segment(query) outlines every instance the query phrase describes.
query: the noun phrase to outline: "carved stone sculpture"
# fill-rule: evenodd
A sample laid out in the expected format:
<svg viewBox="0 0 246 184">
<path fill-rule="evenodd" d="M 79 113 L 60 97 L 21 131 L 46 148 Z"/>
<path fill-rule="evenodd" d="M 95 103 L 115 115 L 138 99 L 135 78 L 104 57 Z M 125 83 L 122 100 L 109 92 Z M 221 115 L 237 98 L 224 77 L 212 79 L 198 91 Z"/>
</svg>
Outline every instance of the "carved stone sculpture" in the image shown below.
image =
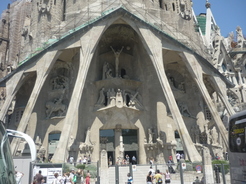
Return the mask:
<svg viewBox="0 0 246 184">
<path fill-rule="evenodd" d="M 126 107 L 135 109 L 140 110 L 144 109 L 144 107 L 141 102 L 141 97 L 138 92 L 135 92 L 133 95 L 134 91 L 130 90 L 129 91 L 125 90 L 118 89 L 116 93 L 114 89 L 115 88 L 108 89 L 106 93 L 105 92 L 105 88 L 102 88 L 100 91 L 98 100 L 95 106 L 101 108 L 108 108 L 116 106 L 116 107 L 121 108 Z"/>
<path fill-rule="evenodd" d="M 119 88 L 116 94 L 116 107 L 121 108 L 124 106 L 123 101 L 123 99 L 122 94 L 120 89 Z"/>
<path fill-rule="evenodd" d="M 100 91 L 98 101 L 97 100 L 96 106 L 103 106 L 105 102 L 105 98 L 104 91 L 105 90 L 103 87 Z"/>
<path fill-rule="evenodd" d="M 111 45 L 112 52 L 113 50 L 115 57 L 115 69 L 116 77 L 119 77 L 118 69 L 119 65 L 119 57 L 124 47 L 123 45 L 121 49 L 122 50 L 115 51 Z"/>
<path fill-rule="evenodd" d="M 59 75 L 51 79 L 52 88 L 53 90 L 62 89 L 68 89 L 68 83 L 69 85 L 68 78 L 62 75 Z"/>
<path fill-rule="evenodd" d="M 149 128 L 148 131 L 149 139 L 148 143 L 152 144 L 153 142 L 153 134 L 151 128 Z"/>
<path fill-rule="evenodd" d="M 91 131 L 89 126 L 86 133 L 86 137 L 85 142 L 82 142 L 79 147 L 80 151 L 86 154 L 91 154 L 94 148 L 94 147 L 90 139 L 91 137 Z"/>
<path fill-rule="evenodd" d="M 191 113 L 189 111 L 188 107 L 185 103 L 181 102 L 178 103 L 179 109 L 181 114 L 185 116 L 191 117 Z"/>
<path fill-rule="evenodd" d="M 218 143 L 218 134 L 216 128 L 217 127 L 213 127 L 211 130 L 212 143 L 213 145 L 217 145 Z"/>
<path fill-rule="evenodd" d="M 62 98 L 57 98 L 52 101 L 47 102 L 46 105 L 46 118 L 48 119 L 53 115 L 51 114 L 56 113 L 55 116 L 64 116 L 66 113 L 67 107 L 66 105 L 62 103 Z"/>
</svg>

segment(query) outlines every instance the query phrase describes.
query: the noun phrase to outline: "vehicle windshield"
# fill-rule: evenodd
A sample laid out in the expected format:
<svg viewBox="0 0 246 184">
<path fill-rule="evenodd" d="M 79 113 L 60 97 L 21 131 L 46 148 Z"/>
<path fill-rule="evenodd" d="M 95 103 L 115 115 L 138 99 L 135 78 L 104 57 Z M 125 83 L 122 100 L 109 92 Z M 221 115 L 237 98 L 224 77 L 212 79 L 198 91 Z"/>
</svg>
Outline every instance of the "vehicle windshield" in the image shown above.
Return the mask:
<svg viewBox="0 0 246 184">
<path fill-rule="evenodd" d="M 0 160 L 0 184 L 14 184 L 16 183 L 15 178 L 15 173 L 12 156 L 10 149 L 9 143 L 8 136 L 4 127 L 2 123 L 0 121 L 0 139 L 1 143 Z"/>
</svg>

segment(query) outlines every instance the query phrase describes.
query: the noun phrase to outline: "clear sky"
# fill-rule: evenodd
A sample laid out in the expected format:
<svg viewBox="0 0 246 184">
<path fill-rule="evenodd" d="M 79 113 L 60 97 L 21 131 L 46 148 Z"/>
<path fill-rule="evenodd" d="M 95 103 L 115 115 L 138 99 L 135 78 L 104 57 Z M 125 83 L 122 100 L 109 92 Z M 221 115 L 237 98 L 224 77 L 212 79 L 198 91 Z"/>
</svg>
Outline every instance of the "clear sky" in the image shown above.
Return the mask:
<svg viewBox="0 0 246 184">
<path fill-rule="evenodd" d="M 244 35 L 246 35 L 246 0 L 208 0 L 211 4 L 211 9 L 214 17 L 217 24 L 220 28 L 222 36 L 226 37 L 230 32 L 235 32 L 237 26 L 240 26 L 243 30 Z M 199 15 L 199 13 L 205 13 L 206 11 L 205 5 L 206 1 L 207 0 L 193 0 L 193 7 L 196 15 Z M 7 9 L 7 4 L 13 2 L 10 0 L 0 0 L 0 12 L 2 13 L 3 10 Z"/>
<path fill-rule="evenodd" d="M 230 32 L 234 32 L 234 36 L 235 35 L 235 31 L 238 25 L 242 28 L 244 36 L 245 34 L 246 36 L 246 0 L 209 0 L 209 1 L 211 5 L 211 10 L 212 12 L 217 25 L 221 28 L 220 29 L 222 36 L 227 37 Z M 206 7 L 205 9 L 206 0 L 193 0 L 193 8 L 195 12 L 196 15 L 199 15 L 199 13 L 206 13 Z"/>
</svg>

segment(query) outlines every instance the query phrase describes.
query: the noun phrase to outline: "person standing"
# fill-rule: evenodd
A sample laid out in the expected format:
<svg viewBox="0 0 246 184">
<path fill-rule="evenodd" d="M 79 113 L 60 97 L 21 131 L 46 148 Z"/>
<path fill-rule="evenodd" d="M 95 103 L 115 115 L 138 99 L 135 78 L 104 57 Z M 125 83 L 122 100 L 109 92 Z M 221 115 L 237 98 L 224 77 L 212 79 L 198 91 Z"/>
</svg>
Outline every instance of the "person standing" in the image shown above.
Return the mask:
<svg viewBox="0 0 246 184">
<path fill-rule="evenodd" d="M 86 176 L 86 184 L 90 184 L 90 178 L 91 176 L 89 171 L 88 169 Z"/>
<path fill-rule="evenodd" d="M 74 178 L 70 176 L 70 172 L 69 172 L 65 173 L 64 177 L 65 175 L 64 184 L 72 184 L 72 179 Z"/>
<path fill-rule="evenodd" d="M 127 153 L 125 157 L 126 157 L 126 164 L 129 164 L 130 157 L 128 155 Z"/>
<path fill-rule="evenodd" d="M 167 169 L 165 175 L 164 173 L 165 178 L 165 182 L 166 184 L 171 182 L 171 176 L 168 170 Z"/>
<path fill-rule="evenodd" d="M 155 172 L 155 171 L 152 167 L 151 165 L 149 171 L 149 172 L 153 173 L 151 174 L 152 176 L 152 180 L 154 178 Z"/>
<path fill-rule="evenodd" d="M 135 165 L 136 163 L 136 157 L 134 155 L 132 158 L 132 164 Z"/>
<path fill-rule="evenodd" d="M 177 152 L 176 155 L 177 162 L 181 161 L 180 160 L 181 155 L 179 154 L 181 153 Z"/>
<path fill-rule="evenodd" d="M 175 172 L 172 166 L 174 165 L 174 163 L 172 159 L 172 156 L 169 156 L 169 159 L 167 165 L 168 165 L 168 169 L 170 173 L 175 173 Z"/>
<path fill-rule="evenodd" d="M 133 183 L 133 179 L 130 173 L 127 174 L 128 179 L 127 180 L 127 184 L 132 184 Z"/>
<path fill-rule="evenodd" d="M 152 184 L 153 177 L 152 176 L 152 172 L 150 170 L 146 178 L 146 180 L 147 184 Z"/>
<path fill-rule="evenodd" d="M 70 156 L 69 160 L 70 164 L 73 164 L 74 162 L 74 157 L 72 156 Z"/>
<path fill-rule="evenodd" d="M 61 180 L 58 176 L 60 175 L 57 173 L 55 173 L 54 175 L 55 179 L 54 177 L 52 184 L 61 184 Z"/>
<path fill-rule="evenodd" d="M 74 176 L 75 178 L 76 176 L 76 181 L 74 181 L 74 184 L 82 184 L 83 182 L 83 170 L 80 170 L 80 168 Z"/>
<path fill-rule="evenodd" d="M 15 171 L 15 176 L 16 182 L 17 184 L 21 184 L 21 178 L 25 175 L 21 172 L 17 171 Z"/>
<path fill-rule="evenodd" d="M 160 172 L 160 170 L 156 170 L 156 173 L 154 177 L 156 184 L 162 184 L 162 176 Z"/>
<path fill-rule="evenodd" d="M 35 179 L 37 184 L 41 184 L 43 179 L 44 179 L 43 175 L 41 174 L 42 172 L 40 169 L 39 171 L 34 177 L 34 181 Z"/>
</svg>

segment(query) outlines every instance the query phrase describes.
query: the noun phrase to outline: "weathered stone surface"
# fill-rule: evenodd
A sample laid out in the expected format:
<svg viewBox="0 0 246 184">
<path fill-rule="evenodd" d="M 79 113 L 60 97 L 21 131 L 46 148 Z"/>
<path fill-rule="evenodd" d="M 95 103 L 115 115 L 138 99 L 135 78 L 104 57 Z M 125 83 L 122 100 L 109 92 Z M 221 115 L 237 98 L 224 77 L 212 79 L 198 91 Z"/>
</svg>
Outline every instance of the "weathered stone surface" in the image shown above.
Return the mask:
<svg viewBox="0 0 246 184">
<path fill-rule="evenodd" d="M 167 162 L 170 155 L 175 159 L 176 152 L 183 152 L 188 160 L 195 161 L 202 161 L 202 147 L 208 147 L 213 157 L 217 153 L 221 158 L 228 147 L 225 119 L 234 113 L 245 108 L 245 55 L 244 49 L 246 45 L 240 28 L 237 29 L 238 38 L 237 49 L 233 50 L 232 37 L 223 38 L 218 29 L 209 29 L 209 35 L 203 35 L 197 21 L 193 18 L 191 1 L 185 0 L 142 1 L 138 0 L 128 1 L 115 1 L 111 4 L 107 1 L 64 1 L 40 0 L 24 1 L 15 1 L 3 14 L 0 29 L 1 96 L 0 100 L 1 104 L 0 119 L 8 121 L 7 127 L 28 133 L 36 142 L 39 153 L 51 157 L 53 162 L 64 162 L 72 155 L 76 160 L 85 155 L 89 157 L 95 162 L 101 159 L 102 166 L 106 168 L 108 155 L 113 158 L 113 163 L 124 163 L 123 158 L 126 154 L 137 157 L 137 163 L 143 164 L 148 163 L 151 157 L 158 163 Z M 13 154 L 22 154 L 24 147 L 24 143 L 19 144 L 15 139 L 12 144 Z M 210 7 L 207 7 L 208 16 L 212 18 Z"/>
</svg>

